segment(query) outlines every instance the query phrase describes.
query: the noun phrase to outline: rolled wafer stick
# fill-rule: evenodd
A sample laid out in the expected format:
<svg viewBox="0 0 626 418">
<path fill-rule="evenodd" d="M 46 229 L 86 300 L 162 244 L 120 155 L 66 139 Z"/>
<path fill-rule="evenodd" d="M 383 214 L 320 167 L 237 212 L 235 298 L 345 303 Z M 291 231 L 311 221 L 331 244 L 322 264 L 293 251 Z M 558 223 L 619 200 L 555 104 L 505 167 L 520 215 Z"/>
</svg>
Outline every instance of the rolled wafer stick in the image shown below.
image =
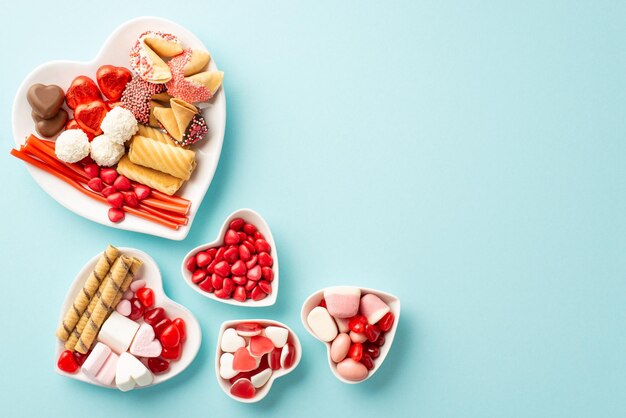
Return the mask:
<svg viewBox="0 0 626 418">
<path fill-rule="evenodd" d="M 119 291 L 115 297 L 113 302 L 109 310 L 109 315 L 115 309 L 122 298 L 123 294 L 127 291 L 135 277 L 138 271 L 143 264 L 141 260 L 133 257 L 131 260 L 131 264 L 126 277 Z"/>
<path fill-rule="evenodd" d="M 87 308 L 91 300 L 94 296 L 99 287 L 101 282 L 103 281 L 115 260 L 119 257 L 120 251 L 110 244 L 105 250 L 96 263 L 92 271 L 88 277 L 82 289 L 75 298 L 71 306 L 66 313 L 56 332 L 56 336 L 62 341 L 67 341 L 74 328 Z"/>
<path fill-rule="evenodd" d="M 116 261 L 112 267 L 104 287 L 93 311 L 90 315 L 84 328 L 74 348 L 75 351 L 84 354 L 88 352 L 110 310 L 110 308 L 113 303 L 115 297 L 120 290 L 126 278 L 129 269 L 132 263 L 132 259 L 122 254 Z"/>
</svg>

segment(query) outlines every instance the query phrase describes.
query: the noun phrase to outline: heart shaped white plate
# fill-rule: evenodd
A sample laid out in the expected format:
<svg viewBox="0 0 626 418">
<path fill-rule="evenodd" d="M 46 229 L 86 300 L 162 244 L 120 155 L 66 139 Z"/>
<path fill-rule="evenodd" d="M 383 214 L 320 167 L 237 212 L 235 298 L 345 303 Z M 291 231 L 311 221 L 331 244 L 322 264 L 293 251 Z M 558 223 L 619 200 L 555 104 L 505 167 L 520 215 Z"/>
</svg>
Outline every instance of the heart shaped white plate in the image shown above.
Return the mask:
<svg viewBox="0 0 626 418">
<path fill-rule="evenodd" d="M 265 307 L 274 305 L 277 299 L 279 287 L 279 277 L 278 256 L 275 243 L 270 229 L 267 223 L 261 215 L 251 209 L 243 208 L 236 211 L 229 215 L 224 222 L 216 240 L 210 243 L 201 245 L 191 250 L 184 258 L 181 267 L 181 271 L 183 278 L 188 285 L 197 292 L 206 297 L 224 303 L 238 306 L 249 307 Z M 264 238 L 271 247 L 273 262 L 272 268 L 274 273 L 274 278 L 271 283 L 273 292 L 263 299 L 257 301 L 250 299 L 242 302 L 232 299 L 221 299 L 217 297 L 212 293 L 205 292 L 191 281 L 192 273 L 187 270 L 186 266 L 188 259 L 199 252 L 213 247 L 222 245 L 224 242 L 224 236 L 229 227 L 230 223 L 237 218 L 241 218 L 257 227 L 258 231 L 263 234 Z"/>
<path fill-rule="evenodd" d="M 362 296 L 370 293 L 377 296 L 388 305 L 395 318 L 394 322 L 390 330 L 385 333 L 385 343 L 380 349 L 380 353 L 378 358 L 374 359 L 374 368 L 370 370 L 366 378 L 360 381 L 351 381 L 343 378 L 337 371 L 337 365 L 332 360 L 330 354 L 331 342 L 324 342 L 327 348 L 327 357 L 330 369 L 337 379 L 345 383 L 354 384 L 363 382 L 373 376 L 383 363 L 392 345 L 400 318 L 400 300 L 395 296 L 388 293 L 373 289 L 365 288 L 357 286 L 349 286 L 359 288 Z M 301 314 L 301 319 L 304 326 L 311 335 L 317 339 L 315 334 L 307 322 L 307 315 L 320 303 L 324 296 L 324 288 L 315 292 L 307 298 L 302 307 Z"/>
<path fill-rule="evenodd" d="M 161 273 L 155 261 L 146 253 L 136 249 L 120 247 L 121 253 L 138 258 L 144 262 L 137 277 L 146 281 L 146 286 L 154 291 L 155 297 L 155 307 L 162 307 L 170 318 L 182 318 L 185 322 L 187 335 L 183 347 L 181 359 L 170 362 L 170 369 L 163 374 L 155 375 L 153 383 L 145 387 L 153 386 L 166 381 L 176 376 L 188 367 L 194 359 L 199 349 L 201 341 L 201 330 L 195 317 L 188 309 L 169 299 L 163 291 Z M 72 304 L 76 296 L 81 290 L 87 278 L 102 254 L 98 254 L 88 261 L 78 274 L 69 289 L 62 307 L 58 321 L 61 322 L 66 312 Z M 64 376 L 99 386 L 103 386 L 87 377 L 82 371 L 72 374 L 60 370 L 56 365 L 56 361 L 65 348 L 63 343 L 57 339 L 55 354 L 55 371 Z M 116 388 L 115 384 L 103 387 Z"/>
<path fill-rule="evenodd" d="M 112 223 L 108 218 L 106 206 L 85 196 L 61 180 L 37 168 L 26 165 L 33 178 L 48 194 L 66 208 L 83 217 L 110 227 L 144 233 L 174 240 L 182 240 L 187 236 L 200 205 L 209 187 L 217 167 L 224 138 L 226 114 L 225 92 L 222 86 L 212 100 L 202 109 L 202 113 L 209 127 L 207 137 L 193 148 L 196 152 L 197 167 L 191 178 L 176 194 L 191 201 L 191 206 L 188 216 L 188 224 L 174 230 L 129 214 L 121 223 Z M 129 68 L 129 52 L 140 34 L 148 30 L 157 30 L 177 35 L 184 46 L 190 48 L 201 48 L 210 51 L 198 38 L 185 28 L 171 21 L 154 17 L 141 17 L 124 23 L 114 31 L 105 42 L 95 59 L 89 62 L 53 61 L 40 65 L 27 76 L 20 86 L 14 99 L 12 115 L 13 134 L 15 142 L 18 147 L 24 143 L 27 136 L 36 132 L 29 105 L 26 98 L 28 89 L 33 83 L 55 84 L 66 90 L 74 78 L 80 75 L 85 75 L 95 80 L 96 71 L 99 66 L 107 64 Z M 209 70 L 218 70 L 215 62 L 212 58 L 209 65 Z"/>
</svg>

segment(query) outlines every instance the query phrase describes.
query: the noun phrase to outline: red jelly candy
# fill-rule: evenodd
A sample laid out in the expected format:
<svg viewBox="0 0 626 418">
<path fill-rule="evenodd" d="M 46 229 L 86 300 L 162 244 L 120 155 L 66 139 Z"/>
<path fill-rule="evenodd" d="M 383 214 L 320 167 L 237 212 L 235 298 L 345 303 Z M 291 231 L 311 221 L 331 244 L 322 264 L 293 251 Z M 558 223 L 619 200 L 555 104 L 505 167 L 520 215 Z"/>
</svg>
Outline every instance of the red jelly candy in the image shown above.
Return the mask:
<svg viewBox="0 0 626 418">
<path fill-rule="evenodd" d="M 274 273 L 272 268 L 268 267 L 262 267 L 262 278 L 267 281 L 270 282 L 272 282 L 274 278 Z"/>
<path fill-rule="evenodd" d="M 205 270 L 201 269 L 196 269 L 198 270 L 194 271 L 191 277 L 191 281 L 196 284 L 200 283 L 201 282 L 207 277 L 207 273 Z"/>
<path fill-rule="evenodd" d="M 256 231 L 257 233 L 257 228 L 253 224 L 247 223 L 243 226 L 243 232 L 244 232 L 248 235 L 253 235 Z"/>
<path fill-rule="evenodd" d="M 211 255 L 207 252 L 202 251 L 198 253 L 197 253 L 195 257 L 197 266 L 202 267 L 206 266 L 211 263 L 212 259 Z"/>
<path fill-rule="evenodd" d="M 181 318 L 175 318 L 172 322 L 178 328 L 180 336 L 180 342 L 183 343 L 186 339 L 186 325 L 185 321 Z"/>
<path fill-rule="evenodd" d="M 260 324 L 253 322 L 244 322 L 236 325 L 235 329 L 238 334 L 245 337 L 249 337 L 261 334 L 263 328 Z"/>
<path fill-rule="evenodd" d="M 79 366 L 82 366 L 87 358 L 91 352 L 91 350 L 85 354 L 80 353 L 76 351 L 73 352 L 73 354 L 74 358 Z"/>
<path fill-rule="evenodd" d="M 378 322 L 377 324 L 380 329 L 381 330 L 385 332 L 389 331 L 393 325 L 395 318 L 394 314 L 391 312 L 389 312 L 383 316 Z"/>
<path fill-rule="evenodd" d="M 364 346 L 364 352 L 368 354 L 370 357 L 374 359 L 379 357 L 380 353 L 380 349 L 376 346 L 371 344 L 367 344 L 365 345 Z"/>
<path fill-rule="evenodd" d="M 211 278 L 212 286 L 213 284 L 214 289 L 218 290 L 222 288 L 224 280 L 225 279 L 221 276 L 215 273 L 214 273 Z"/>
<path fill-rule="evenodd" d="M 176 346 L 171 348 L 164 347 L 162 348 L 161 357 L 168 360 L 179 360 L 182 354 L 182 345 L 180 344 Z"/>
<path fill-rule="evenodd" d="M 243 378 L 246 379 L 250 379 L 253 374 L 252 372 L 241 372 L 236 375 L 232 378 L 228 380 L 231 385 L 238 380 Z"/>
<path fill-rule="evenodd" d="M 281 366 L 286 369 L 288 369 L 293 365 L 295 358 L 296 353 L 295 348 L 295 347 L 292 343 L 288 343 L 283 347 L 282 351 L 285 352 L 286 349 L 286 354 L 285 354 L 281 356 L 282 360 L 282 362 Z"/>
<path fill-rule="evenodd" d="M 163 373 L 169 369 L 169 363 L 168 361 L 161 358 L 149 358 L 148 361 L 148 366 L 150 370 L 151 370 L 153 374 L 159 374 Z"/>
<path fill-rule="evenodd" d="M 167 327 L 162 330 L 160 334 L 159 339 L 163 347 L 172 348 L 178 346 L 180 342 L 181 338 L 180 332 L 177 327 L 174 323 L 170 323 Z"/>
<path fill-rule="evenodd" d="M 131 305 L 131 312 L 128 317 L 130 319 L 134 321 L 135 321 L 142 317 L 144 313 L 145 309 L 144 305 L 142 303 L 138 298 L 135 297 L 130 301 Z"/>
<path fill-rule="evenodd" d="M 239 251 L 238 247 L 232 247 L 225 251 L 224 256 L 225 261 L 226 261 L 231 264 L 236 262 L 239 258 Z"/>
<path fill-rule="evenodd" d="M 273 351 L 268 354 L 268 361 L 269 367 L 273 370 L 277 370 L 281 368 L 280 360 L 281 356 L 281 351 L 283 351 L 279 348 L 275 348 Z"/>
<path fill-rule="evenodd" d="M 272 286 L 271 285 L 268 281 L 264 280 L 259 280 L 258 282 L 258 286 L 263 292 L 267 294 L 271 294 L 272 290 Z"/>
<path fill-rule="evenodd" d="M 367 324 L 367 320 L 364 316 L 358 315 L 349 320 L 348 326 L 350 330 L 355 332 L 356 333 L 364 333 L 365 329 L 365 325 Z"/>
<path fill-rule="evenodd" d="M 242 378 L 238 380 L 232 385 L 230 389 L 230 393 L 234 396 L 245 399 L 249 399 L 253 398 L 256 394 L 256 390 L 249 379 Z"/>
<path fill-rule="evenodd" d="M 73 355 L 72 351 L 68 350 L 64 350 L 60 355 L 57 362 L 57 365 L 59 369 L 67 373 L 74 373 L 79 369 L 79 365 Z"/>
<path fill-rule="evenodd" d="M 236 231 L 229 229 L 226 233 L 225 235 L 224 242 L 228 245 L 238 244 L 240 238 Z"/>
<path fill-rule="evenodd" d="M 273 342 L 268 338 L 264 336 L 258 335 L 250 338 L 249 349 L 250 347 L 250 352 L 253 356 L 260 357 L 267 353 L 271 352 L 274 348 Z"/>
<path fill-rule="evenodd" d="M 381 334 L 377 340 L 376 340 L 375 344 L 379 347 L 383 346 L 385 342 L 385 340 L 384 333 L 381 333 Z"/>
<path fill-rule="evenodd" d="M 372 325 L 368 323 L 368 324 L 365 325 L 365 330 L 364 332 L 369 342 L 375 342 L 378 338 L 380 336 L 381 330 L 376 325 Z"/>
<path fill-rule="evenodd" d="M 232 220 L 229 226 L 229 228 L 235 231 L 240 231 L 243 227 L 245 223 L 245 221 L 241 218 L 237 218 L 233 220 Z"/>
<path fill-rule="evenodd" d="M 271 252 L 271 248 L 269 244 L 263 239 L 256 239 L 254 243 L 255 248 L 258 254 L 259 253 L 265 252 L 269 254 Z"/>
<path fill-rule="evenodd" d="M 352 358 L 354 361 L 358 362 L 361 360 L 363 353 L 363 347 L 361 343 L 356 342 L 352 344 L 348 352 L 348 357 Z"/>
<path fill-rule="evenodd" d="M 365 353 L 363 353 L 360 361 L 368 370 L 372 370 L 374 367 L 374 363 L 372 359 L 369 354 Z"/>
<path fill-rule="evenodd" d="M 209 293 L 213 292 L 214 288 L 212 284 L 212 282 L 211 278 L 206 278 L 206 279 L 199 283 L 198 286 L 198 287 L 204 291 Z"/>
<path fill-rule="evenodd" d="M 238 371 L 251 371 L 256 369 L 256 360 L 245 347 L 240 347 L 234 354 L 233 362 L 232 366 L 233 370 Z"/>
<path fill-rule="evenodd" d="M 136 296 L 140 301 L 145 308 L 149 308 L 153 305 L 155 300 L 155 296 L 153 290 L 149 288 L 145 287 L 140 289 L 136 292 Z"/>
<path fill-rule="evenodd" d="M 153 328 L 158 339 L 162 333 L 172 322 L 171 320 L 166 317 L 163 318 L 163 319 L 158 322 L 154 325 L 153 324 Z"/>
<path fill-rule="evenodd" d="M 146 323 L 154 327 L 155 325 L 166 317 L 164 309 L 160 307 L 149 310 L 147 311 L 146 311 L 143 316 Z"/>
</svg>

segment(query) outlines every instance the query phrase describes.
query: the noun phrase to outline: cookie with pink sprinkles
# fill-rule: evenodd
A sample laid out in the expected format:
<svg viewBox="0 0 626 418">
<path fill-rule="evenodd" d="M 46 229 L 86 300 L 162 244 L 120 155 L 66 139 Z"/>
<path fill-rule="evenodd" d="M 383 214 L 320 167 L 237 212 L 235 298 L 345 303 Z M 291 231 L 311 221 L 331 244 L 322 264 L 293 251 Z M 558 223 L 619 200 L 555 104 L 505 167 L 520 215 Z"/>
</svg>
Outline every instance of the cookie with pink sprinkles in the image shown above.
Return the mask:
<svg viewBox="0 0 626 418">
<path fill-rule="evenodd" d="M 188 68 L 196 51 L 189 49 L 185 49 L 182 54 L 174 57 L 167 63 L 172 76 L 171 80 L 166 83 L 167 90 L 170 95 L 181 99 L 189 103 L 195 103 L 208 101 L 213 97 L 214 91 L 206 85 L 201 82 L 196 80 L 193 76 L 187 77 L 184 75 L 189 73 Z"/>
</svg>

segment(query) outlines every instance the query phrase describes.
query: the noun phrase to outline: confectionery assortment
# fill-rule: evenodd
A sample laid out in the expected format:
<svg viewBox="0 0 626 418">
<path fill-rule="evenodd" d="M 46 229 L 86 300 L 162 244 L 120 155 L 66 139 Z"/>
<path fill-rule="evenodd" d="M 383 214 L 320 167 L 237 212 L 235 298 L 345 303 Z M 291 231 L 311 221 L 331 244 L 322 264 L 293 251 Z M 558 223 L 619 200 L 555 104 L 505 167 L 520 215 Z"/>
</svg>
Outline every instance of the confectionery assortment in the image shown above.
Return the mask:
<svg viewBox="0 0 626 418">
<path fill-rule="evenodd" d="M 58 369 L 69 374 L 81 373 L 94 383 L 104 386 L 114 386 L 123 391 L 152 384 L 155 375 L 167 373 L 171 362 L 180 359 L 186 337 L 186 324 L 182 318 L 170 318 L 164 308 L 155 306 L 155 294 L 139 276 L 143 261 L 126 255 L 110 244 L 99 258 L 61 321 L 56 333 L 57 338 L 64 343 L 65 350 L 61 352 L 57 362 Z"/>
<path fill-rule="evenodd" d="M 12 155 L 59 178 L 84 194 L 109 206 L 108 217 L 112 223 L 121 222 L 128 213 L 172 229 L 187 225 L 190 200 L 175 195 L 191 177 L 196 167 L 196 151 L 189 148 L 206 138 L 209 127 L 197 104 L 211 100 L 221 85 L 224 72 L 206 70 L 211 58 L 207 51 L 185 47 L 175 35 L 157 31 L 145 31 L 129 48 L 129 69 L 108 64 L 101 65 L 96 71 L 95 80 L 84 74 L 77 75 L 65 91 L 62 86 L 35 83 L 28 89 L 27 98 L 37 133 L 48 140 L 31 135 L 20 149 L 11 150 Z"/>
<path fill-rule="evenodd" d="M 249 299 L 256 301 L 262 300 L 272 293 L 272 284 L 275 274 L 271 247 L 257 227 L 242 218 L 237 218 L 231 221 L 223 237 L 223 244 L 200 251 L 186 260 L 185 268 L 192 273 L 191 281 L 205 292 L 212 293 L 219 299 L 233 299 L 239 302 L 244 302 Z"/>
<path fill-rule="evenodd" d="M 271 378 L 279 375 L 283 375 L 297 365 L 298 361 L 294 335 L 286 328 L 277 324 L 265 324 L 258 322 L 240 322 L 234 326 L 226 328 L 219 337 L 217 353 L 218 362 L 217 367 L 219 376 L 229 388 L 229 393 L 236 398 L 245 399 L 252 399 L 257 395 L 257 391 L 267 385 Z"/>
<path fill-rule="evenodd" d="M 306 321 L 315 336 L 321 341 L 330 344 L 330 357 L 336 366 L 337 373 L 344 379 L 355 382 L 361 381 L 367 378 L 379 356 L 381 348 L 385 345 L 385 333 L 391 330 L 395 320 L 395 316 L 388 305 L 381 298 L 371 293 L 363 294 L 358 287 L 338 286 L 324 290 L 322 301 L 307 314 Z"/>
</svg>

